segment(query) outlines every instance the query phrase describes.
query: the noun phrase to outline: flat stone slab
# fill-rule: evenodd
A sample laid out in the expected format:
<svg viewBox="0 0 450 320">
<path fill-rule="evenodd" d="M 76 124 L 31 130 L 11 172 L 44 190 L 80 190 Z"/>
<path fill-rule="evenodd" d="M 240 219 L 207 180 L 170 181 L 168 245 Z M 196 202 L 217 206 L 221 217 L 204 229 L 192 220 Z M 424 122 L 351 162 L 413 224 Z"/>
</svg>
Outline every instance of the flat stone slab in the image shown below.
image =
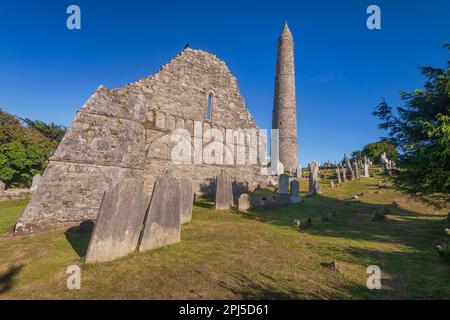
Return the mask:
<svg viewBox="0 0 450 320">
<path fill-rule="evenodd" d="M 192 211 L 194 199 L 194 195 L 192 179 L 188 178 L 179 178 L 180 185 L 181 189 L 181 224 L 187 223 L 191 221 L 192 219 Z"/>
<path fill-rule="evenodd" d="M 231 179 L 225 171 L 221 169 L 221 171 L 217 177 L 216 195 L 215 202 L 215 206 L 216 210 L 224 210 L 228 209 L 234 205 L 232 187 L 232 183 Z"/>
<path fill-rule="evenodd" d="M 144 252 L 153 249 L 180 242 L 181 228 L 181 186 L 180 182 L 172 172 L 169 173 L 158 179 L 153 190 L 153 194 L 144 228 L 139 250 L 140 252 Z"/>
<path fill-rule="evenodd" d="M 279 194 L 288 194 L 289 192 L 289 176 L 285 174 L 281 174 L 279 177 Z"/>
<path fill-rule="evenodd" d="M 290 183 L 290 201 L 293 203 L 297 203 L 301 202 L 301 199 L 299 193 L 300 188 L 299 181 L 297 180 L 292 180 Z"/>
<path fill-rule="evenodd" d="M 86 263 L 94 263 L 111 261 L 127 255 L 136 250 L 145 216 L 148 200 L 144 192 L 143 183 L 134 178 L 126 178 L 120 182 L 110 191 L 105 193 L 86 255 Z"/>
<path fill-rule="evenodd" d="M 244 193 L 245 194 L 241 194 L 238 201 L 238 210 L 242 212 L 247 212 L 250 208 L 250 198 L 248 194 Z"/>
</svg>

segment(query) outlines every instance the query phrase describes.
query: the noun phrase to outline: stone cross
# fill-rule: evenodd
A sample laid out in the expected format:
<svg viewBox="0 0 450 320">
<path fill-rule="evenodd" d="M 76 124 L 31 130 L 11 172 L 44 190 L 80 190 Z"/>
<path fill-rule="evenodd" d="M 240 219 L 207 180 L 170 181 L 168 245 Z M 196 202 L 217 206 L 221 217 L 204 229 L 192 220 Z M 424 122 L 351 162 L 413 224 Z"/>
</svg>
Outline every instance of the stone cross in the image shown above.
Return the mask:
<svg viewBox="0 0 450 320">
<path fill-rule="evenodd" d="M 118 183 L 113 189 L 105 193 L 100 208 L 93 233 L 91 237 L 86 256 L 86 263 L 94 263 L 111 261 L 118 258 L 125 256 L 137 249 L 139 239 L 143 224 L 148 203 L 148 199 L 144 192 L 144 188 L 143 183 L 133 178 L 126 178 Z"/>
<path fill-rule="evenodd" d="M 347 168 L 350 172 L 351 176 L 350 181 L 355 179 L 355 175 L 351 165 L 349 157 L 348 158 L 347 154 L 344 154 L 344 156 L 345 164 Z"/>
<path fill-rule="evenodd" d="M 320 186 L 318 178 L 319 169 L 319 165 L 316 161 L 312 161 L 310 166 L 311 170 L 310 169 L 309 186 L 309 194 L 317 194 L 321 193 Z"/>
<path fill-rule="evenodd" d="M 215 206 L 216 210 L 226 210 L 234 205 L 232 187 L 232 183 L 231 179 L 225 171 L 221 169 L 221 171 L 217 177 Z"/>
<path fill-rule="evenodd" d="M 238 210 L 242 212 L 248 212 L 248 211 L 250 208 L 250 198 L 248 194 L 244 193 L 245 194 L 241 194 L 238 201 Z"/>
<path fill-rule="evenodd" d="M 34 192 L 37 188 L 40 182 L 41 178 L 42 178 L 40 174 L 36 174 L 33 178 L 32 180 L 32 184 L 29 190 L 30 192 Z"/>
<path fill-rule="evenodd" d="M 297 203 L 301 202 L 301 199 L 299 193 L 299 181 L 297 180 L 292 180 L 290 183 L 290 197 L 291 203 Z"/>
<path fill-rule="evenodd" d="M 182 197 L 181 183 L 176 177 L 173 172 L 169 172 L 157 180 L 155 184 L 152 197 L 144 227 L 139 248 L 140 253 L 153 249 L 180 242 L 181 229 Z"/>
</svg>

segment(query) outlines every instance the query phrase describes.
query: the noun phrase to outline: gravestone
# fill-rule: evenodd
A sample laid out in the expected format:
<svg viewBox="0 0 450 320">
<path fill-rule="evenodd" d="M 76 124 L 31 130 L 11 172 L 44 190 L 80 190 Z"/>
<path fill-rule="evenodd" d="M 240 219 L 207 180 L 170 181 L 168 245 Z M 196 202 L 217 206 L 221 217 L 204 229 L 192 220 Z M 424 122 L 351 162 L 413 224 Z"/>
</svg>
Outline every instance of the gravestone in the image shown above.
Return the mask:
<svg viewBox="0 0 450 320">
<path fill-rule="evenodd" d="M 245 193 L 240 195 L 238 203 L 238 210 L 242 212 L 247 212 L 250 208 L 250 198 L 248 194 Z"/>
<path fill-rule="evenodd" d="M 320 186 L 318 178 L 319 168 L 319 164 L 315 161 L 313 161 L 310 166 L 311 170 L 310 168 L 309 187 L 309 194 L 317 194 L 321 193 Z"/>
<path fill-rule="evenodd" d="M 288 175 L 284 174 L 280 174 L 282 175 L 279 175 L 279 194 L 288 194 L 289 192 L 289 179 Z"/>
<path fill-rule="evenodd" d="M 350 181 L 354 180 L 355 179 L 355 175 L 351 165 L 349 157 L 348 158 L 347 154 L 344 154 L 344 159 L 346 167 L 350 172 Z"/>
<path fill-rule="evenodd" d="M 154 188 L 143 231 L 139 248 L 140 253 L 153 249 L 180 242 L 181 228 L 181 212 L 182 208 L 181 183 L 176 177 L 173 172 L 169 172 L 156 181 Z"/>
<path fill-rule="evenodd" d="M 389 165 L 389 160 L 388 160 L 386 152 L 383 152 L 381 155 L 381 162 L 382 168 L 386 171 L 390 170 Z"/>
<path fill-rule="evenodd" d="M 331 188 L 334 188 L 335 187 L 334 182 L 335 181 L 331 181 L 330 184 Z"/>
<path fill-rule="evenodd" d="M 191 178 L 178 178 L 179 182 L 181 186 L 181 224 L 187 223 L 191 221 L 192 219 L 192 211 L 194 199 L 194 194 L 192 180 Z"/>
<path fill-rule="evenodd" d="M 1 198 L 4 194 L 5 190 L 5 185 L 1 180 L 0 183 L 0 196 Z"/>
<path fill-rule="evenodd" d="M 86 263 L 108 262 L 124 256 L 136 250 L 145 216 L 148 200 L 144 192 L 143 183 L 133 178 L 126 178 L 118 183 L 114 188 L 104 194 L 93 232 L 86 255 Z"/>
<path fill-rule="evenodd" d="M 356 159 L 354 162 L 355 171 L 354 169 L 356 179 L 360 179 L 360 173 L 358 165 L 358 161 Z"/>
<path fill-rule="evenodd" d="M 289 191 L 289 176 L 285 174 L 282 174 L 278 176 L 279 180 L 278 187 L 279 187 L 278 191 L 277 200 L 277 204 L 282 205 L 288 204 L 292 202 L 291 201 Z"/>
<path fill-rule="evenodd" d="M 232 183 L 231 179 L 224 170 L 222 170 L 217 177 L 215 206 L 217 210 L 226 210 L 233 206 L 234 204 L 233 200 Z"/>
<path fill-rule="evenodd" d="M 343 182 L 347 182 L 347 171 L 345 167 L 342 167 L 342 172 Z"/>
<path fill-rule="evenodd" d="M 340 170 L 338 166 L 336 169 L 336 174 L 338 183 L 340 184 L 341 183 L 341 179 Z"/>
<path fill-rule="evenodd" d="M 369 167 L 370 163 L 366 155 L 364 158 L 364 165 L 363 163 L 364 169 L 364 177 L 368 178 L 369 176 Z"/>
<path fill-rule="evenodd" d="M 290 199 L 291 203 L 297 203 L 301 202 L 301 199 L 299 193 L 299 181 L 297 180 L 292 180 L 290 183 Z"/>
<path fill-rule="evenodd" d="M 34 192 L 37 188 L 40 182 L 41 178 L 42 178 L 40 174 L 36 174 L 33 178 L 32 180 L 32 184 L 29 190 L 30 192 Z"/>
</svg>

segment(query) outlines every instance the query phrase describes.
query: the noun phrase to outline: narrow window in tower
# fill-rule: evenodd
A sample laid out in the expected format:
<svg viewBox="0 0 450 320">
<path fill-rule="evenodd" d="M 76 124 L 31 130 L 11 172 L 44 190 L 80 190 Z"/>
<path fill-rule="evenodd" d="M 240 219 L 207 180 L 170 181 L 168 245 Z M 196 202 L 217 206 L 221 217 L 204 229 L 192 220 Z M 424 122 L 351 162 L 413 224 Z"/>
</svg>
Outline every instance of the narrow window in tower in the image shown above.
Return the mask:
<svg viewBox="0 0 450 320">
<path fill-rule="evenodd" d="M 206 120 L 207 119 L 211 119 L 211 112 L 213 101 L 213 96 L 210 92 L 208 95 L 207 103 L 207 107 L 205 115 Z"/>
</svg>

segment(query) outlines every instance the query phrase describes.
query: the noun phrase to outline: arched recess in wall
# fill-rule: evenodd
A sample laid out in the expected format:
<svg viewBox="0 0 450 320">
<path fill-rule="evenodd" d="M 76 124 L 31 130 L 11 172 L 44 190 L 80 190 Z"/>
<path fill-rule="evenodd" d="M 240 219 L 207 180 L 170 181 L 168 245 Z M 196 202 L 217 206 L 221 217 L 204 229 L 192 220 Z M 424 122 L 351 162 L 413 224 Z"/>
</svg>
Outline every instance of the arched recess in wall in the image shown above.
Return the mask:
<svg viewBox="0 0 450 320">
<path fill-rule="evenodd" d="M 206 102 L 205 113 L 204 115 L 205 119 L 210 120 L 212 119 L 212 115 L 214 111 L 215 107 L 215 95 L 213 91 L 209 90 L 208 90 L 206 94 Z"/>
</svg>

